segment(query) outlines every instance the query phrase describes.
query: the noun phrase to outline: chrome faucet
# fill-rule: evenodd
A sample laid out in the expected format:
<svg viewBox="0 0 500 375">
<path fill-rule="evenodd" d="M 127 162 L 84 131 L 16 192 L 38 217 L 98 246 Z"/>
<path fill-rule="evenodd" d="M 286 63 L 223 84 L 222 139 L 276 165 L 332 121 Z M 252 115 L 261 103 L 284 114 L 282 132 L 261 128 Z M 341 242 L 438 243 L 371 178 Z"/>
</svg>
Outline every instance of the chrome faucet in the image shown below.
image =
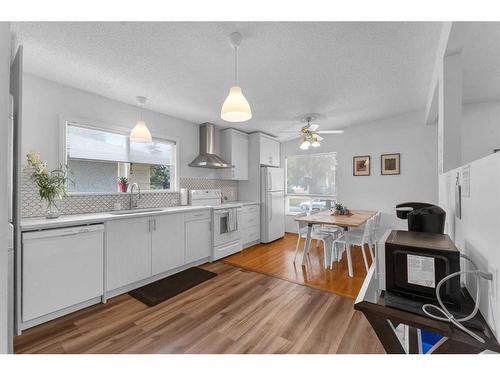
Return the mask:
<svg viewBox="0 0 500 375">
<path fill-rule="evenodd" d="M 138 201 L 141 197 L 141 193 L 139 185 L 137 183 L 133 183 L 131 186 L 130 191 L 130 200 L 129 209 L 137 208 L 138 204 Z M 134 203 L 133 196 L 134 187 L 136 187 L 138 191 L 138 196 L 136 201 Z"/>
</svg>

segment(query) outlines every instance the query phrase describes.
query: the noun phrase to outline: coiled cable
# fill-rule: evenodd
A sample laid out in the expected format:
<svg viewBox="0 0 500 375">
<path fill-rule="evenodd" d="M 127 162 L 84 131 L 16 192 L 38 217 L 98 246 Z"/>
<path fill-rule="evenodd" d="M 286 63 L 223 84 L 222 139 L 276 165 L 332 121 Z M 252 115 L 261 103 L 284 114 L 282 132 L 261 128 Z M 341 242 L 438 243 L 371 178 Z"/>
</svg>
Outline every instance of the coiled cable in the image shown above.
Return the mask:
<svg viewBox="0 0 500 375">
<path fill-rule="evenodd" d="M 479 310 L 480 296 L 480 277 L 489 280 L 494 279 L 491 273 L 478 270 L 474 262 L 467 256 L 461 254 L 460 256 L 470 262 L 475 269 L 473 270 L 455 272 L 445 277 L 439 281 L 436 287 L 436 296 L 439 306 L 431 304 L 426 304 L 421 307 L 424 313 L 437 320 L 443 321 L 447 321 L 451 323 L 461 330 L 465 332 L 478 341 L 482 343 L 485 343 L 484 339 L 468 329 L 461 323 L 469 320 L 475 316 Z M 463 318 L 455 318 L 443 303 L 439 292 L 442 285 L 451 278 L 461 275 L 462 274 L 472 274 L 476 276 L 476 296 L 474 309 L 469 315 Z M 432 308 L 440 312 L 442 316 L 435 315 L 427 310 Z"/>
</svg>

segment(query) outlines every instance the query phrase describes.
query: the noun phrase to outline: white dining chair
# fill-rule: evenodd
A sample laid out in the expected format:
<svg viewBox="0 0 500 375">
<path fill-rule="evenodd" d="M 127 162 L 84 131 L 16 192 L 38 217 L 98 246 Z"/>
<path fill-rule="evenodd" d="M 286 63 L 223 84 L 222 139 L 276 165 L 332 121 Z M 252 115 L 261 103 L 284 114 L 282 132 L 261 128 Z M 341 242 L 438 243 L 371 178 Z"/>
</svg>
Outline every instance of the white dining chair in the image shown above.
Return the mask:
<svg viewBox="0 0 500 375">
<path fill-rule="evenodd" d="M 381 213 L 379 210 L 372 219 L 372 224 L 370 230 L 370 245 L 369 243 L 370 250 L 370 254 L 373 261 L 376 257 L 374 256 L 377 252 L 378 242 L 378 234 L 379 226 L 381 218 Z"/>
<path fill-rule="evenodd" d="M 351 251 L 351 246 L 354 245 L 360 246 L 366 271 L 368 272 L 369 267 L 364 249 L 364 245 L 367 244 L 370 246 L 371 241 L 370 236 L 371 232 L 370 232 L 373 221 L 373 218 L 370 218 L 365 224 L 362 231 L 354 231 L 344 232 L 341 236 L 334 240 L 333 247 L 333 252 L 330 264 L 330 268 L 332 268 L 333 261 L 334 255 L 339 262 L 341 258 L 344 251 L 348 252 L 347 253 L 347 259 L 349 276 L 352 277 L 353 275 L 353 269 Z M 342 249 L 339 254 L 337 249 L 337 245 L 343 245 Z"/>
<path fill-rule="evenodd" d="M 320 241 L 323 243 L 324 255 L 324 260 L 325 268 L 328 268 L 331 262 L 331 258 L 333 255 L 333 246 L 334 236 L 330 233 L 319 230 L 313 227 L 311 234 L 311 243 L 313 239 L 314 240 Z M 300 246 L 300 240 L 307 238 L 307 230 L 308 224 L 303 222 L 297 221 L 298 228 L 298 237 L 294 256 L 293 263 L 295 263 L 297 254 Z M 298 218 L 302 217 L 307 216 L 307 213 L 299 213 L 294 217 Z"/>
</svg>

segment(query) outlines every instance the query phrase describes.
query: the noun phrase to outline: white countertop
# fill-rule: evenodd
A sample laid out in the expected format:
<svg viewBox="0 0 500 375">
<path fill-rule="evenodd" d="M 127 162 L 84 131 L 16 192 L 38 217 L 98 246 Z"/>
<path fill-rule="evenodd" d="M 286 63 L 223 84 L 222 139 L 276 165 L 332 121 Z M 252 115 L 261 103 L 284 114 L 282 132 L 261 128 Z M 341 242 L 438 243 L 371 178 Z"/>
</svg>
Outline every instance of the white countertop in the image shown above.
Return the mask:
<svg viewBox="0 0 500 375">
<path fill-rule="evenodd" d="M 21 230 L 26 231 L 48 229 L 55 228 L 78 225 L 83 225 L 103 222 L 111 220 L 148 216 L 153 216 L 168 213 L 173 213 L 212 209 L 220 206 L 177 206 L 161 208 L 150 208 L 155 211 L 136 212 L 132 213 L 114 214 L 110 212 L 105 212 L 70 215 L 62 215 L 58 218 L 54 219 L 48 219 L 44 217 L 28 218 L 21 219 Z M 251 202 L 234 201 L 230 202 L 226 202 L 222 207 L 242 205 L 242 206 L 260 204 L 260 202 Z"/>
</svg>

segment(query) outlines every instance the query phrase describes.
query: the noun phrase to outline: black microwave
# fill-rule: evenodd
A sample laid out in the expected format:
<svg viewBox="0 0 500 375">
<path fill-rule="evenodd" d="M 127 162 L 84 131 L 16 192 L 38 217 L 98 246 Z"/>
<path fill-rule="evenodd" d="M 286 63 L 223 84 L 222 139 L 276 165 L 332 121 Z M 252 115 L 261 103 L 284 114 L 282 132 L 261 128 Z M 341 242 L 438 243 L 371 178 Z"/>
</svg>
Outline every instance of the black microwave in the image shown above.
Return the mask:
<svg viewBox="0 0 500 375">
<path fill-rule="evenodd" d="M 390 233 L 385 242 L 385 278 L 387 291 L 412 298 L 436 300 L 436 286 L 441 279 L 450 274 L 460 270 L 460 253 L 448 235 L 432 233 L 394 230 Z M 460 276 L 449 279 L 440 289 L 440 295 L 443 301 L 459 305 L 460 297 Z"/>
</svg>

